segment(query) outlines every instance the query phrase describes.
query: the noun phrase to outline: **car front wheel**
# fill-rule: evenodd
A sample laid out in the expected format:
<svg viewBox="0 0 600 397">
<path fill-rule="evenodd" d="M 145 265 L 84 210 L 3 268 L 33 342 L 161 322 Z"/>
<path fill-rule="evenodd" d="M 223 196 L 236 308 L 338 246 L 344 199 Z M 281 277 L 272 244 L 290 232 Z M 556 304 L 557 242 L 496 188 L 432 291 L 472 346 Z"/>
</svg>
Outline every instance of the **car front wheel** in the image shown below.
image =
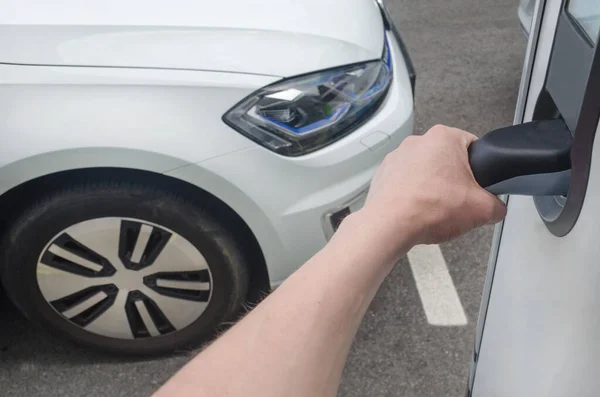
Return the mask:
<svg viewBox="0 0 600 397">
<path fill-rule="evenodd" d="M 4 287 L 13 301 L 27 317 L 49 330 L 78 342 L 117 353 L 144 354 L 157 354 L 195 345 L 211 337 L 219 323 L 231 319 L 241 308 L 248 289 L 248 276 L 244 258 L 235 237 L 219 219 L 218 215 L 171 192 L 128 183 L 97 183 L 78 186 L 48 194 L 27 210 L 13 223 L 2 246 L 1 276 Z"/>
</svg>

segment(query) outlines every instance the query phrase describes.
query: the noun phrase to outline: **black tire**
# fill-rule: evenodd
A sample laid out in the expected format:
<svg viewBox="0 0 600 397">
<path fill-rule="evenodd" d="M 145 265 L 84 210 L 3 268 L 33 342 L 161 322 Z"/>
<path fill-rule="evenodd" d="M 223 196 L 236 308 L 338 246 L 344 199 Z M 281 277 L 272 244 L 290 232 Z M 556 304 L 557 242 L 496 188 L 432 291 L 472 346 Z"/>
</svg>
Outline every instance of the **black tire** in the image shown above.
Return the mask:
<svg viewBox="0 0 600 397">
<path fill-rule="evenodd" d="M 104 182 L 100 183 L 88 183 L 52 192 L 44 196 L 17 217 L 7 231 L 0 250 L 2 261 L 0 265 L 0 276 L 8 296 L 26 317 L 53 333 L 81 344 L 120 354 L 147 355 L 163 354 L 176 350 L 193 347 L 212 338 L 220 323 L 231 320 L 239 313 L 248 292 L 248 272 L 244 257 L 235 236 L 218 220 L 218 215 L 171 192 L 147 186 L 121 182 Z M 39 287 L 36 274 L 37 265 L 40 255 L 47 245 L 56 235 L 70 226 L 86 220 L 106 217 L 118 217 L 138 219 L 170 229 L 186 239 L 203 254 L 210 268 L 212 294 L 208 305 L 200 317 L 185 327 L 159 336 L 135 339 L 120 339 L 89 332 L 71 322 L 51 307 L 44 297 Z"/>
</svg>

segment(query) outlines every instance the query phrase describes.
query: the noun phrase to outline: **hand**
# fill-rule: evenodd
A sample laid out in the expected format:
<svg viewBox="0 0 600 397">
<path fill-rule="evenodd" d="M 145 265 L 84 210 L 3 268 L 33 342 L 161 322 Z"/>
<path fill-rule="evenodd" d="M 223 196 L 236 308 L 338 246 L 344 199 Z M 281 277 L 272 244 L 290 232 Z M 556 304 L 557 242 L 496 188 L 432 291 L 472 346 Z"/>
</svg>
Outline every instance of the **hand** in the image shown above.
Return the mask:
<svg viewBox="0 0 600 397">
<path fill-rule="evenodd" d="M 476 227 L 502 220 L 506 213 L 506 208 L 502 201 L 479 186 L 473 176 L 468 160 L 468 146 L 477 139 L 473 134 L 457 129 L 439 125 L 432 128 L 423 136 L 410 136 L 393 152 L 388 155 L 374 176 L 365 206 L 359 213 L 363 212 L 362 221 L 370 219 L 376 222 L 375 227 L 380 233 L 401 238 L 406 235 L 408 227 L 412 244 L 428 244 L 444 242 L 457 237 Z"/>
</svg>

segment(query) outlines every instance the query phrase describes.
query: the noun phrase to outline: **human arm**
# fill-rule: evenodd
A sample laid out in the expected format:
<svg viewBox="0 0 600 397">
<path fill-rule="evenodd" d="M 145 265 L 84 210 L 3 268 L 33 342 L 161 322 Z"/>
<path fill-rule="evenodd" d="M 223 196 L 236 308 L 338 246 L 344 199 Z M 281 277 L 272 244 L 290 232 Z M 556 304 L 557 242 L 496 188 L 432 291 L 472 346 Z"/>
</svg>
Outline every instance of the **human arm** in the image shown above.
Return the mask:
<svg viewBox="0 0 600 397">
<path fill-rule="evenodd" d="M 374 177 L 366 204 L 362 209 L 346 218 L 330 242 L 242 320 L 191 361 L 157 392 L 157 396 L 240 396 L 335 396 L 351 342 L 375 293 L 398 259 L 416 244 L 446 241 L 482 224 L 499 221 L 505 215 L 505 208 L 497 198 L 480 188 L 473 178 L 467 159 L 467 148 L 476 138 L 463 131 L 437 125 L 421 137 L 410 137 L 395 151 L 388 155 Z"/>
</svg>

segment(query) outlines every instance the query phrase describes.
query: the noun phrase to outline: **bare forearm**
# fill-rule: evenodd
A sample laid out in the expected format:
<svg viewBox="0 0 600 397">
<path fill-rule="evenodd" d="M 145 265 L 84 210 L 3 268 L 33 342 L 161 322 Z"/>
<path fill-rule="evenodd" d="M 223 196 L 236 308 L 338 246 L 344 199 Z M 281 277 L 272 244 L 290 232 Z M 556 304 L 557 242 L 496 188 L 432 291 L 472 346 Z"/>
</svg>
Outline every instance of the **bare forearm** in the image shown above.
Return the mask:
<svg viewBox="0 0 600 397">
<path fill-rule="evenodd" d="M 501 220 L 506 211 L 503 203 L 477 185 L 469 166 L 467 148 L 476 138 L 466 132 L 437 125 L 421 137 L 410 137 L 396 150 L 388 155 L 376 173 L 364 208 L 346 219 L 332 241 L 244 319 L 186 366 L 159 391 L 160 396 L 227 396 L 231 397 L 332 396 L 336 394 L 344 364 L 351 342 L 366 311 L 377 290 L 399 257 L 416 243 L 438 243 L 466 232 L 476 226 Z"/>
<path fill-rule="evenodd" d="M 360 220 L 350 218 L 328 246 L 314 257 L 244 319 L 189 364 L 159 391 L 159 395 L 196 396 L 335 396 L 350 344 L 367 309 L 379 286 L 391 268 L 400 250 L 388 250 L 372 237 L 378 233 L 360 229 Z"/>
</svg>

